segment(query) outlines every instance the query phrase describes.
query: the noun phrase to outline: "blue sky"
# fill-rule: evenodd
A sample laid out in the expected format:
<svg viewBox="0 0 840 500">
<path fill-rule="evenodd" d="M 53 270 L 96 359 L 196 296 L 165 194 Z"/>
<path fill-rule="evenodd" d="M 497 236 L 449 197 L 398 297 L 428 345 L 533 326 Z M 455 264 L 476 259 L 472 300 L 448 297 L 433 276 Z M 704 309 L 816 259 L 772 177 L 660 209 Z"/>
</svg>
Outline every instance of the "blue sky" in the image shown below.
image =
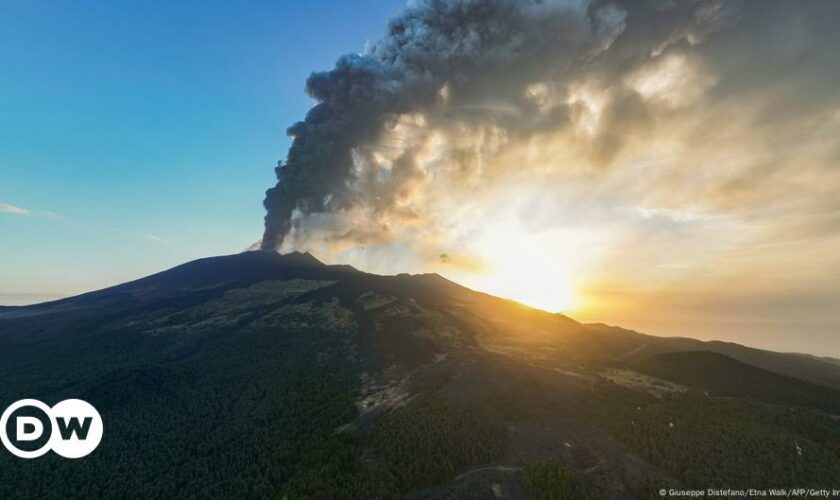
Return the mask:
<svg viewBox="0 0 840 500">
<path fill-rule="evenodd" d="M 111 285 L 199 257 L 240 251 L 261 236 L 263 191 L 274 183 L 272 166 L 287 153 L 286 127 L 303 116 L 312 103 L 302 89 L 310 71 L 328 69 L 341 54 L 362 50 L 366 42 L 379 38 L 387 21 L 405 5 L 403 0 L 277 2 L 257 1 L 193 2 L 58 2 L 10 0 L 0 7 L 0 304 L 30 300 L 25 294 L 70 294 Z"/>
</svg>

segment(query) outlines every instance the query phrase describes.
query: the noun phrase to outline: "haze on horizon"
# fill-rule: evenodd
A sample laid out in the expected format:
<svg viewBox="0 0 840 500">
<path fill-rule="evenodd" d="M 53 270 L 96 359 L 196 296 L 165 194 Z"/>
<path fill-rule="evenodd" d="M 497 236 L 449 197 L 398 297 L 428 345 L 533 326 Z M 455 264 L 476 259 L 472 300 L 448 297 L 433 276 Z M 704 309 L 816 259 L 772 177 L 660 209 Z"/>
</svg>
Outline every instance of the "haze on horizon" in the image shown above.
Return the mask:
<svg viewBox="0 0 840 500">
<path fill-rule="evenodd" d="M 839 3 L 827 1 L 661 2 L 489 2 L 495 9 L 476 9 L 476 1 L 413 2 L 400 19 L 409 30 L 390 32 L 338 66 L 341 71 L 320 74 L 309 90 L 318 102 L 331 102 L 348 68 L 386 76 L 388 95 L 405 100 L 371 119 L 377 132 L 349 141 L 350 164 L 327 189 L 302 193 L 277 249 L 308 251 L 328 263 L 346 263 L 374 273 L 437 272 L 466 286 L 588 321 L 609 323 L 654 334 L 726 340 L 778 350 L 840 356 L 840 106 Z M 23 282 L 36 263 L 18 254 L 3 253 L 0 292 L 61 292 L 67 278 L 35 291 Z M 0 218 L 57 223 L 27 202 L 26 192 L 6 192 L 0 183 Z M 238 218 L 204 220 L 205 231 L 243 235 Z M 218 241 L 181 251 L 179 258 L 231 251 Z M 415 80 L 418 61 L 428 64 L 432 79 Z M 258 237 L 251 219 L 249 233 L 236 243 L 242 248 Z M 476 65 L 447 67 L 443 62 L 460 57 Z M 362 46 L 335 47 L 336 55 Z M 273 159 L 282 155 L 280 144 L 274 144 Z M 260 219 L 258 206 L 246 213 Z M 138 232 L 138 240 L 158 234 Z"/>
</svg>

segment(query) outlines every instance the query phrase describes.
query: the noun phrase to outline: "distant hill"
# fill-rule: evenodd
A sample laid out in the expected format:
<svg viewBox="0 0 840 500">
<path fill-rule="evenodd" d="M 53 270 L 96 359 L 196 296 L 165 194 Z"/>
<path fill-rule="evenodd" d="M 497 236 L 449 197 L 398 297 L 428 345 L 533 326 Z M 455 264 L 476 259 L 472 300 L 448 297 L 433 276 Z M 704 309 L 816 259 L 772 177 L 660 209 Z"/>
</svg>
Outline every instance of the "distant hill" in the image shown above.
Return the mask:
<svg viewBox="0 0 840 500">
<path fill-rule="evenodd" d="M 0 309 L 0 407 L 27 396 L 51 403 L 70 397 L 83 398 L 99 408 L 105 423 L 105 438 L 93 455 L 73 462 L 50 455 L 28 462 L 0 452 L 0 498 L 450 498 L 649 498 L 665 487 L 836 487 L 840 482 L 840 432 L 836 423 L 840 364 L 803 355 L 774 353 L 726 343 L 655 337 L 603 325 L 589 325 L 471 290 L 436 275 L 376 276 L 345 266 L 327 266 L 307 254 L 246 253 L 198 260 L 133 282 L 45 304 Z"/>
<path fill-rule="evenodd" d="M 793 377 L 806 379 L 816 383 L 840 389 L 840 380 L 837 369 L 840 365 L 840 360 L 828 357 L 818 357 L 806 354 L 794 353 L 782 353 L 753 348 L 730 342 L 716 341 L 704 341 L 679 337 L 655 338 L 622 328 L 592 323 L 588 328 L 613 337 L 625 337 L 634 339 L 634 349 L 623 353 L 622 357 L 627 360 L 639 359 L 658 353 L 705 350 L 719 353 L 748 364 Z"/>
<path fill-rule="evenodd" d="M 810 407 L 840 415 L 840 392 L 824 387 L 742 363 L 719 353 L 704 351 L 688 351 L 655 355 L 635 363 L 631 366 L 644 373 L 723 396 L 749 398 L 773 404 Z"/>
</svg>

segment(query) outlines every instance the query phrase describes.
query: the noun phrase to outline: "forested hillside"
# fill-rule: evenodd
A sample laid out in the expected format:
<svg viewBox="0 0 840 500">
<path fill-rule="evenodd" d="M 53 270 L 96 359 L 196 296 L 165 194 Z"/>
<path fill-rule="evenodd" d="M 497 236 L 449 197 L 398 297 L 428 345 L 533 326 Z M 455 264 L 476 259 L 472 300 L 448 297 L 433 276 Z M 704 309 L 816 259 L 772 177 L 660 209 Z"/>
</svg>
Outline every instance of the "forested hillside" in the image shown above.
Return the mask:
<svg viewBox="0 0 840 500">
<path fill-rule="evenodd" d="M 580 323 L 460 287 L 436 275 L 380 277 L 342 266 L 326 266 L 307 255 L 254 252 L 199 261 L 125 285 L 49 304 L 0 310 L 0 405 L 26 397 L 52 404 L 66 398 L 85 398 L 102 413 L 105 437 L 93 455 L 72 462 L 50 454 L 28 462 L 0 452 L 0 498 L 523 498 L 647 498 L 664 487 L 835 486 L 840 483 L 840 434 L 837 392 L 828 386 L 777 373 L 709 351 L 670 352 L 670 340 Z M 818 373 L 832 375 L 828 362 Z"/>
</svg>

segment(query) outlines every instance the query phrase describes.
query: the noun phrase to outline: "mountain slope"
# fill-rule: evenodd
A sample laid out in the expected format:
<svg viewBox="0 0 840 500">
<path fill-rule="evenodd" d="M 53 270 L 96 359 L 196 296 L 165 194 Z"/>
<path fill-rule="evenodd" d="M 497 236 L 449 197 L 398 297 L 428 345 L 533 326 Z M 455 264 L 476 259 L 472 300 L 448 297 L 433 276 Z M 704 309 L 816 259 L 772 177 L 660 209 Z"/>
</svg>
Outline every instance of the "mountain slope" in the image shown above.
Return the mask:
<svg viewBox="0 0 840 500">
<path fill-rule="evenodd" d="M 306 254 L 248 253 L 199 260 L 130 283 L 47 304 L 0 309 L 0 405 L 31 396 L 51 404 L 69 397 L 83 398 L 98 407 L 106 424 L 105 439 L 92 456 L 73 462 L 50 455 L 28 462 L 0 453 L 0 497 L 233 498 L 645 498 L 665 486 L 730 487 L 741 484 L 830 486 L 840 480 L 840 440 L 830 408 L 790 396 L 802 387 L 833 400 L 835 389 L 807 382 L 814 370 L 805 370 L 799 381 L 726 358 L 713 363 L 648 356 L 678 350 L 683 339 L 661 339 L 613 328 L 589 325 L 467 289 L 436 275 L 375 276 L 344 266 L 326 266 Z M 714 393 L 727 377 L 713 372 L 722 363 L 774 386 L 759 393 L 748 391 Z M 840 367 L 808 358 L 829 383 L 840 381 Z M 753 350 L 758 360 L 792 356 Z M 700 451 L 714 438 L 714 460 Z"/>
<path fill-rule="evenodd" d="M 638 371 L 724 396 L 748 398 L 775 404 L 816 408 L 834 414 L 840 414 L 840 392 L 745 364 L 718 353 L 707 351 L 687 351 L 669 353 L 652 356 L 632 365 Z"/>
<path fill-rule="evenodd" d="M 665 338 L 653 337 L 617 327 L 600 324 L 591 324 L 586 327 L 594 332 L 614 338 L 625 338 L 632 348 L 620 355 L 625 360 L 641 359 L 652 355 L 672 352 L 693 351 L 709 351 L 719 353 L 748 364 L 775 372 L 840 389 L 840 373 L 837 369 L 840 364 L 840 360 L 826 357 L 821 358 L 806 354 L 773 352 L 749 347 L 730 342 L 716 341 L 702 341 L 690 338 L 674 337 Z"/>
</svg>

